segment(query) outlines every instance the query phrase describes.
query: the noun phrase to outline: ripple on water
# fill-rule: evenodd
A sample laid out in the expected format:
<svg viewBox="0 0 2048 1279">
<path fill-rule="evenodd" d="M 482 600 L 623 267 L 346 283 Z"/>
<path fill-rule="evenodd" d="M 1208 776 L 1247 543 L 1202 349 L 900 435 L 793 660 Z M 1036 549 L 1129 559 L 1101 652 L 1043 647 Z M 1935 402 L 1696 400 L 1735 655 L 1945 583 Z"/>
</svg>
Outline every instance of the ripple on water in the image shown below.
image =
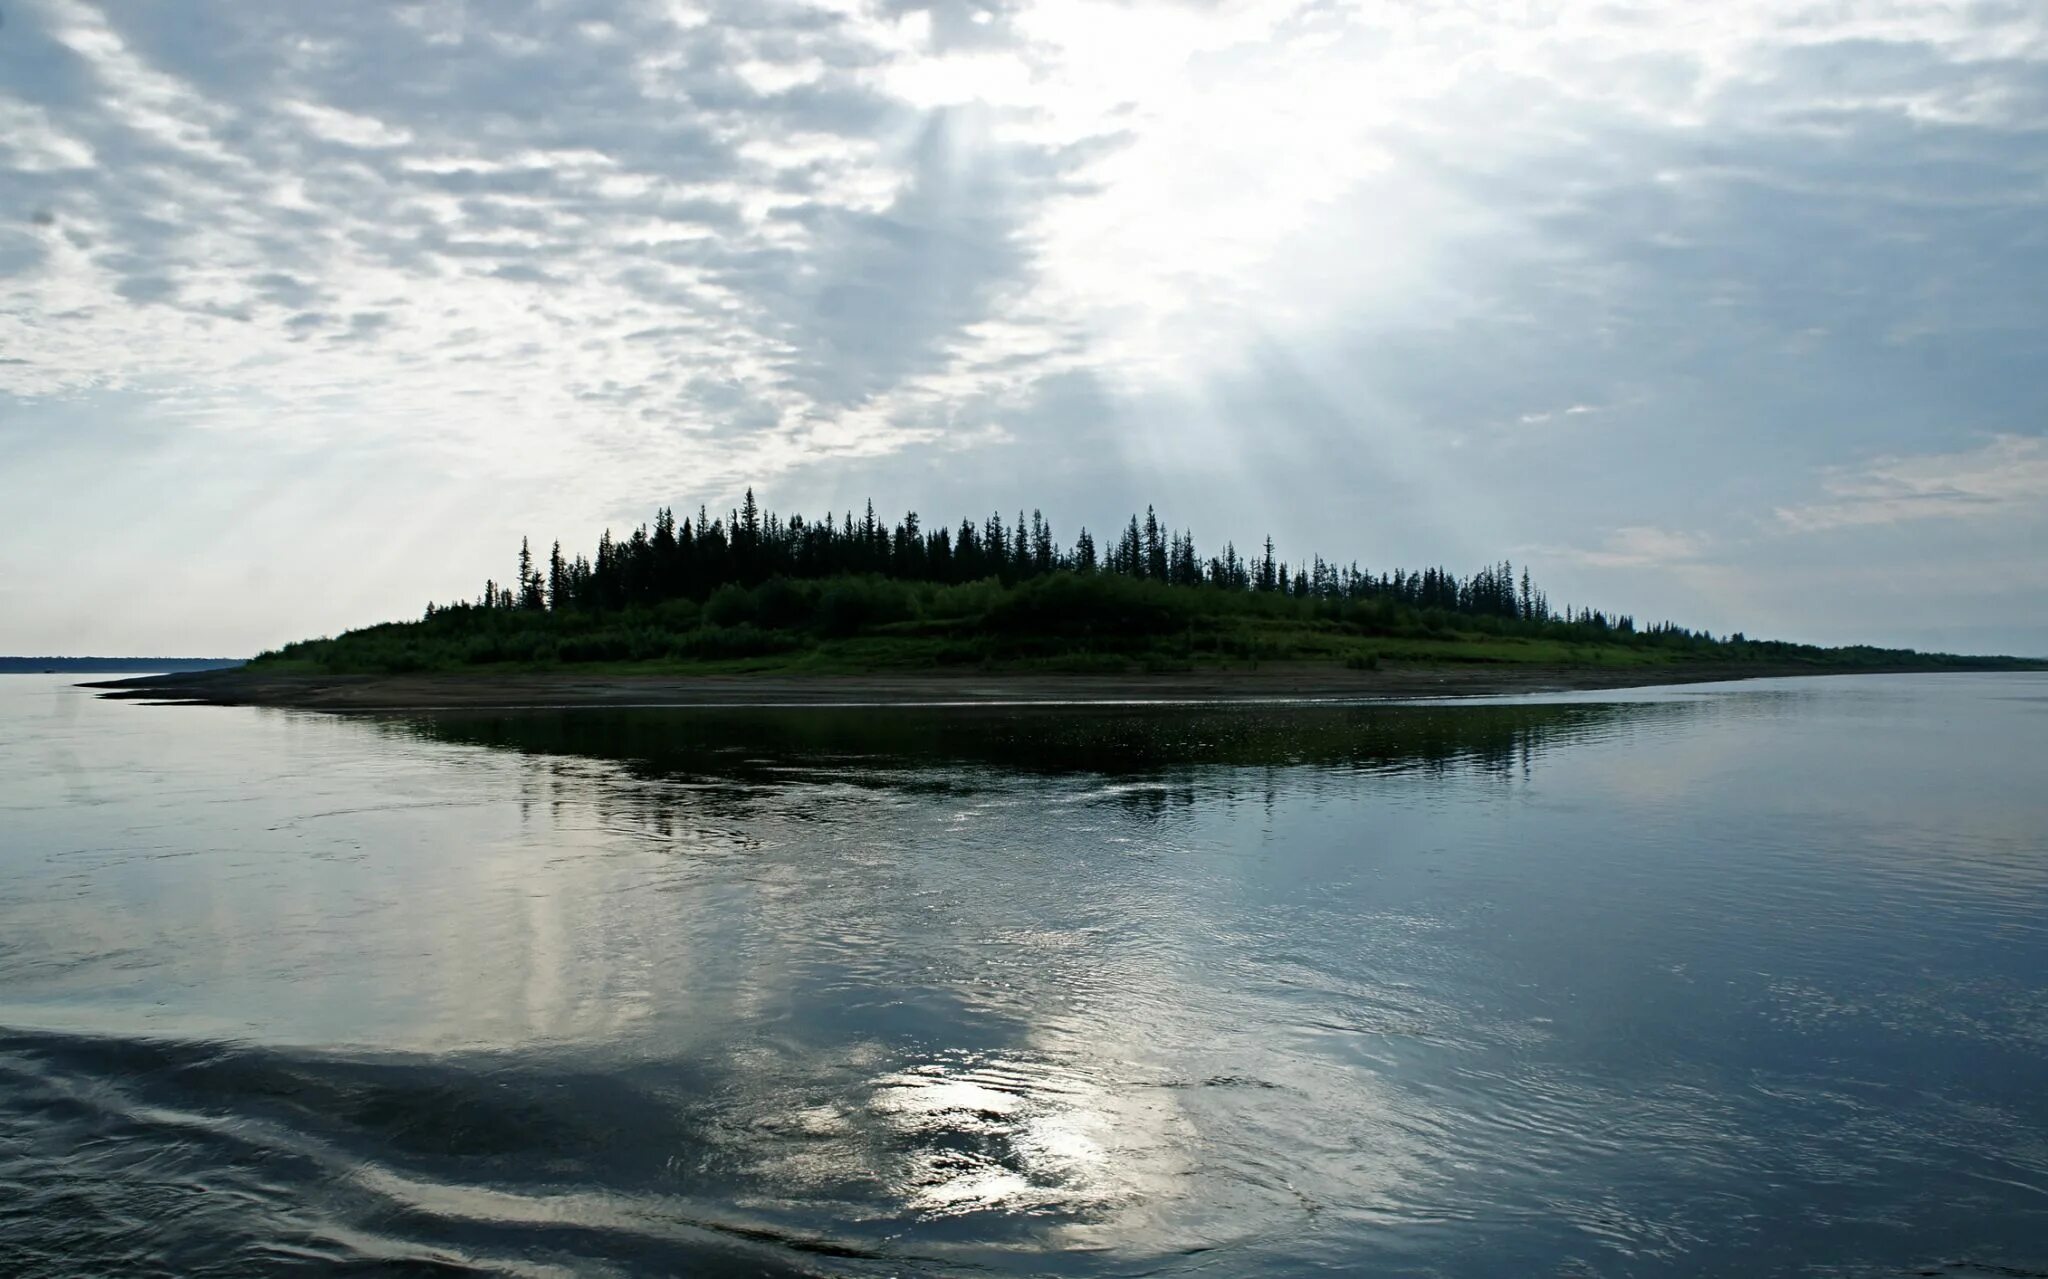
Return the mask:
<svg viewBox="0 0 2048 1279">
<path fill-rule="evenodd" d="M 2048 747 L 2035 706 L 1906 682 L 1476 708 L 733 716 L 666 712 L 352 720 L 81 704 L 57 744 L 0 732 L 0 1041 L 0 1273 L 209 1273 L 301 1268 L 364 1273 L 1892 1275 L 2024 1272 L 2048 1238 L 2048 1117 L 2040 1084 L 2048 1001 L 2048 805 L 2032 774 Z"/>
</svg>

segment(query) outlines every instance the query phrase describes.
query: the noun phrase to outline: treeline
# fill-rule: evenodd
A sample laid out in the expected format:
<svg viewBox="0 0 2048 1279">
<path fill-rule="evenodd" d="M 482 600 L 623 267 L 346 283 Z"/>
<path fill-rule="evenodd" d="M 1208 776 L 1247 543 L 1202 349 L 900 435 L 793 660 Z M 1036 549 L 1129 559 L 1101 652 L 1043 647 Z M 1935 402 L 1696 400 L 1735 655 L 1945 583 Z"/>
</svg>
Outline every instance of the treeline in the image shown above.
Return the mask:
<svg viewBox="0 0 2048 1279">
<path fill-rule="evenodd" d="M 564 557 L 559 541 L 542 564 L 523 540 L 515 578 L 509 584 L 490 579 L 473 604 L 429 605 L 428 617 L 445 608 L 610 612 L 680 600 L 706 601 L 723 586 L 753 587 L 774 579 L 807 580 L 867 576 L 950 585 L 993 579 L 1008 586 L 1057 573 L 1113 575 L 1172 586 L 1259 593 L 1326 601 L 1382 600 L 1409 608 L 1540 623 L 1556 621 L 1627 634 L 1636 631 L 1633 617 L 1567 607 L 1554 611 L 1547 595 L 1506 560 L 1462 577 L 1442 567 L 1372 573 L 1355 561 L 1340 565 L 1317 555 L 1292 563 L 1277 558 L 1271 536 L 1248 558 L 1231 543 L 1209 557 L 1198 551 L 1191 532 L 1164 526 L 1149 506 L 1142 520 L 1134 514 L 1114 540 L 1101 544 L 1085 526 L 1064 546 L 1038 509 L 1010 524 L 1000 515 L 927 529 L 914 511 L 893 525 L 878 520 L 871 500 L 862 516 L 784 517 L 759 506 L 750 487 L 741 505 L 720 518 L 703 509 L 679 522 L 669 508 L 617 541 L 606 530 L 592 557 Z M 1688 633 L 1666 624 L 1652 630 Z"/>
<path fill-rule="evenodd" d="M 1445 569 L 1370 571 L 1353 562 L 1278 560 L 1270 538 L 1249 558 L 1230 545 L 1204 557 L 1187 531 L 1167 528 L 1150 508 L 1102 544 L 1085 528 L 1063 546 L 1040 513 L 926 530 L 914 513 L 889 526 L 867 511 L 812 519 L 761 511 L 751 493 L 726 516 L 677 519 L 667 509 L 621 540 L 604 534 L 593 557 L 565 557 L 558 544 L 540 561 L 523 542 L 513 580 L 488 582 L 477 600 L 428 607 L 424 618 L 289 644 L 257 661 L 339 673 L 607 663 L 703 670 L 859 671 L 968 665 L 1070 671 L 1228 667 L 1271 661 L 1375 667 L 1381 660 L 1633 665 L 1705 660 L 1825 669 L 1998 664 L 1872 648 L 1828 649 L 1726 636 L 1575 607 L 1555 608 L 1526 572 L 1504 561 L 1461 577 Z"/>
</svg>

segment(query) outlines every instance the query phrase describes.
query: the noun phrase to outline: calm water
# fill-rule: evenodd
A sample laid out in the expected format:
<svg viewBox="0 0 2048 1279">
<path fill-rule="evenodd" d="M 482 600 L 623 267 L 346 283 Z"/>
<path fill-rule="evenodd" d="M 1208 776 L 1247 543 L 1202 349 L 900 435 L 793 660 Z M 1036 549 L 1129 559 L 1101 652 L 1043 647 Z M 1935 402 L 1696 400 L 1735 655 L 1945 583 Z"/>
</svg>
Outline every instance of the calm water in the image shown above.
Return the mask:
<svg viewBox="0 0 2048 1279">
<path fill-rule="evenodd" d="M 251 1273 L 778 1274 L 2019 1275 L 2048 1268 L 2048 676 L 1952 675 L 1771 682 L 1480 706 L 1340 709 L 538 713 L 380 719 L 102 703 L 52 677 L 0 679 L 0 1274 Z"/>
</svg>

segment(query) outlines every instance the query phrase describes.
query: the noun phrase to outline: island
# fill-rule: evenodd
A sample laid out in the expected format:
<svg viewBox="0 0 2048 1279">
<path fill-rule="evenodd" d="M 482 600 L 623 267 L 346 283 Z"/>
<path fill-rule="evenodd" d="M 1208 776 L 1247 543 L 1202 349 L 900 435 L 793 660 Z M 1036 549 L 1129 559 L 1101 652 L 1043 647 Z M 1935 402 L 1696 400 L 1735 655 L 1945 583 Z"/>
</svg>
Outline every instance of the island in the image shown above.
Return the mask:
<svg viewBox="0 0 2048 1279">
<path fill-rule="evenodd" d="M 750 489 L 738 508 L 677 519 L 669 508 L 618 540 L 607 531 L 591 556 L 565 557 L 558 541 L 543 560 L 523 541 L 511 580 L 487 580 L 476 599 L 427 606 L 420 617 L 287 644 L 232 670 L 176 673 L 95 685 L 124 698 L 369 710 L 445 706 L 1290 699 L 1492 694 L 1846 672 L 2048 669 L 2048 662 L 1865 646 L 1823 647 L 1723 634 L 1553 601 L 1507 559 L 1461 575 L 1444 568 L 1370 570 L 1356 561 L 1278 560 L 1271 537 L 1248 555 L 1231 543 L 1205 557 L 1188 531 L 1166 527 L 1151 508 L 1100 542 L 1085 528 L 1063 546 L 1040 512 L 927 528 L 913 512 L 892 525 L 866 510 L 812 518 L 762 510 Z"/>
</svg>

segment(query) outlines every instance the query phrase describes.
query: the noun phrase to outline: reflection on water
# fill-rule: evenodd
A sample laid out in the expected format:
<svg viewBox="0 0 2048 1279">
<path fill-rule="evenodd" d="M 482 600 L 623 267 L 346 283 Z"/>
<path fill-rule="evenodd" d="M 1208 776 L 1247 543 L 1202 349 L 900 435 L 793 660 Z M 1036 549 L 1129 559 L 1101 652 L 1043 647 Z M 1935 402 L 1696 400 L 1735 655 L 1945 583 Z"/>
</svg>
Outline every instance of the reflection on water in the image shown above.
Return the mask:
<svg viewBox="0 0 2048 1279">
<path fill-rule="evenodd" d="M 1290 790 L 1342 784 L 1366 773 L 1511 777 L 1525 773 L 1542 750 L 1688 711 L 1684 705 L 1591 704 L 1570 706 L 1524 704 L 1477 707 L 1304 707 L 1052 709 L 672 709 L 447 713 L 372 721 L 386 731 L 433 741 L 493 747 L 563 760 L 605 760 L 642 785 L 613 784 L 592 793 L 588 772 L 571 764 L 528 776 L 527 804 L 582 800 L 603 805 L 606 816 L 636 822 L 657 838 L 775 809 L 797 821 L 809 810 L 883 801 L 878 794 L 1025 796 L 1034 782 L 1061 782 L 1028 794 L 1029 803 L 1116 805 L 1135 817 L 1163 818 L 1202 799 L 1268 799 L 1283 782 Z"/>
<path fill-rule="evenodd" d="M 1497 772 L 1525 765 L 1544 747 L 1611 731 L 1614 724 L 1689 710 L 1681 703 L 1509 704 L 1474 706 L 1193 706 L 953 708 L 671 709 L 444 713 L 382 720 L 384 727 L 430 739 L 618 761 L 640 776 L 704 775 L 752 785 L 787 779 L 796 769 L 840 771 L 861 784 L 895 785 L 907 770 L 982 768 L 1008 775 L 1053 776 L 1092 773 L 1115 777 L 1302 766 L 1387 772 L 1465 767 Z"/>
<path fill-rule="evenodd" d="M 1836 680 L 1496 706 L 859 712 L 613 711 L 348 718 L 94 703 L 50 680 L 0 685 L 0 1225 L 0 1271 L 230 1273 L 279 1264 L 520 1273 L 1291 1273 L 1882 1274 L 2048 1265 L 2048 1113 L 2043 1103 L 2048 813 L 2026 763 L 2048 740 L 2038 680 L 2008 676 Z"/>
</svg>

